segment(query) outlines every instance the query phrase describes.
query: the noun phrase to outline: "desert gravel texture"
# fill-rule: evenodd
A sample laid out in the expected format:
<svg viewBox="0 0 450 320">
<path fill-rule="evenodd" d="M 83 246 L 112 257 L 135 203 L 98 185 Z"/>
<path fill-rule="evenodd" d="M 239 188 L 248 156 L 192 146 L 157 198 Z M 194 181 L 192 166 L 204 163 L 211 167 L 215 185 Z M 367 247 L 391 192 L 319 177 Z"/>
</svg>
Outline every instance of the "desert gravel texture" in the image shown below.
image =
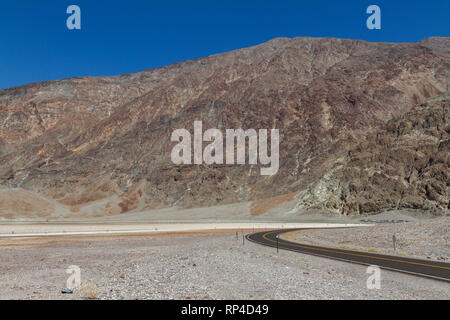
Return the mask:
<svg viewBox="0 0 450 320">
<path fill-rule="evenodd" d="M 19 239 L 0 239 L 0 299 L 292 299 L 450 299 L 450 283 L 389 271 L 381 270 L 381 289 L 368 290 L 366 284 L 368 275 L 364 266 L 286 251 L 281 251 L 277 254 L 275 249 L 242 240 L 242 236 L 229 231 L 181 234 L 146 235 L 49 237 Z M 61 294 L 61 288 L 65 287 L 67 278 L 66 267 L 77 264 L 81 269 L 82 287 L 75 289 L 73 294 Z"/>
<path fill-rule="evenodd" d="M 319 245 L 336 247 L 361 251 L 367 251 L 392 255 L 398 254 L 398 255 L 449 262 L 450 258 L 450 216 L 399 223 L 377 223 L 364 229 L 358 228 L 307 230 L 297 231 L 281 236 L 287 240 Z M 396 238 L 396 253 L 393 247 L 393 234 Z"/>
</svg>

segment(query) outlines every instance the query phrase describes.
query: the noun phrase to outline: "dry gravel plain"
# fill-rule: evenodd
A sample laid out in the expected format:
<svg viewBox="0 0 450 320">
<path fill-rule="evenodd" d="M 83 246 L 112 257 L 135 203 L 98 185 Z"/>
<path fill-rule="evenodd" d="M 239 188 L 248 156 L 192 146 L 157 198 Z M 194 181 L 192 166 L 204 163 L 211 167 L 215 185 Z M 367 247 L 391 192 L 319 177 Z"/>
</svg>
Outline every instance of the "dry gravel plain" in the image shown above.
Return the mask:
<svg viewBox="0 0 450 320">
<path fill-rule="evenodd" d="M 382 253 L 391 255 L 396 254 L 404 256 L 448 262 L 450 259 L 450 216 L 446 216 L 436 218 L 419 220 L 399 223 L 377 223 L 365 228 L 339 228 L 315 230 L 307 230 L 297 231 L 283 235 L 286 240 L 292 240 L 306 243 L 353 250 L 364 251 L 368 251 L 376 253 Z M 396 238 L 396 252 L 394 252 L 393 243 L 393 234 Z"/>
<path fill-rule="evenodd" d="M 0 239 L 0 299 L 233 299 L 450 299 L 450 283 L 389 271 L 381 270 L 381 289 L 367 289 L 366 284 L 368 275 L 364 266 L 286 251 L 281 251 L 277 254 L 275 249 L 248 242 L 242 243 L 242 234 L 237 241 L 234 230 L 220 231 L 210 231 L 155 234 L 105 235 L 42 237 Z M 61 289 L 67 281 L 66 267 L 77 264 L 81 269 L 82 288 L 75 289 L 74 294 L 62 294 Z"/>
</svg>

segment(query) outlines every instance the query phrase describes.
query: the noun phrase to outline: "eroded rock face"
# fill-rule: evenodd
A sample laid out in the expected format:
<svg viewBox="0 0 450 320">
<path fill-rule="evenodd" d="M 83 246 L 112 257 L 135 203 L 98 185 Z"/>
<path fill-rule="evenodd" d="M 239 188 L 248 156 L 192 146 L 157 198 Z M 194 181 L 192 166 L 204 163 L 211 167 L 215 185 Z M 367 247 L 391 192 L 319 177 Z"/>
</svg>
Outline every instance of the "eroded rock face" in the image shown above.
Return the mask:
<svg viewBox="0 0 450 320">
<path fill-rule="evenodd" d="M 327 183 L 321 199 L 316 198 L 321 207 L 345 214 L 353 214 L 370 213 L 393 209 L 407 208 L 428 210 L 432 212 L 440 210 L 444 212 L 449 209 L 450 161 L 450 141 L 449 137 L 450 127 L 450 95 L 430 99 L 424 104 L 417 105 L 411 110 L 402 115 L 392 119 L 348 152 L 347 156 L 336 170 L 331 170 L 323 178 Z M 306 198 L 319 194 L 321 180 L 317 185 L 306 193 Z"/>
<path fill-rule="evenodd" d="M 370 190 L 361 190 L 352 178 L 360 160 L 348 156 L 348 151 L 367 139 L 369 145 L 378 143 L 370 135 L 392 118 L 400 117 L 416 105 L 447 90 L 450 66 L 449 38 L 430 38 L 416 44 L 370 43 L 358 40 L 310 38 L 279 38 L 257 46 L 175 64 L 162 68 L 114 77 L 77 78 L 37 83 L 0 91 L 0 185 L 6 188 L 23 188 L 40 194 L 70 208 L 76 214 L 86 206 L 101 202 L 100 215 L 176 205 L 185 206 L 203 206 L 266 198 L 294 192 L 304 194 L 320 185 L 315 196 L 302 198 L 302 206 L 321 207 L 324 200 L 328 207 L 342 213 L 342 203 L 352 208 L 343 212 L 369 212 L 382 208 L 367 200 Z M 280 132 L 280 169 L 275 176 L 261 176 L 259 166 L 241 165 L 173 165 L 169 157 L 174 143 L 170 141 L 171 132 L 183 127 L 192 132 L 194 120 L 202 120 L 204 129 L 251 128 L 277 128 Z M 425 196 L 437 206 L 446 205 L 441 198 L 443 185 L 430 182 L 420 187 L 417 181 L 417 196 Z M 398 163 L 405 161 L 402 177 L 420 181 L 424 174 L 405 150 Z M 398 191 L 402 194 L 400 206 L 417 206 L 416 200 L 408 199 L 409 191 Z M 434 147 L 427 152 L 430 157 L 436 150 L 437 136 L 425 134 L 433 139 Z M 370 175 L 371 187 L 376 188 L 378 175 Z M 336 178 L 343 167 L 350 173 L 342 175 L 342 183 Z M 381 175 L 390 175 L 383 166 Z"/>
</svg>

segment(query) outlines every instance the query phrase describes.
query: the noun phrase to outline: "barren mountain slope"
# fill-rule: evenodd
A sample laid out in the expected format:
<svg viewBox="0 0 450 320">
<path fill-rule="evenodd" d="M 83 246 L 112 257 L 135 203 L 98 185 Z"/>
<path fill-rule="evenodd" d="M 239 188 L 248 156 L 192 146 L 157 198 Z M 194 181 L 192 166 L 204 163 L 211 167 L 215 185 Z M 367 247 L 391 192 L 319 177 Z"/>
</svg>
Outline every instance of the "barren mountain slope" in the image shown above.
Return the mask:
<svg viewBox="0 0 450 320">
<path fill-rule="evenodd" d="M 76 215 L 93 203 L 100 204 L 100 214 L 110 214 L 175 205 L 187 207 L 236 202 L 307 191 L 347 158 L 347 152 L 391 118 L 400 116 L 416 105 L 447 90 L 450 66 L 448 38 L 430 38 L 416 44 L 369 43 L 364 41 L 320 38 L 279 38 L 260 45 L 147 71 L 114 77 L 77 78 L 37 83 L 0 91 L 0 185 L 6 188 L 22 188 L 49 199 L 53 199 Z M 183 127 L 193 132 L 193 120 L 203 120 L 203 130 L 210 128 L 276 128 L 280 130 L 280 169 L 275 176 L 260 176 L 259 166 L 243 165 L 173 165 L 170 159 L 170 152 L 175 143 L 169 141 L 172 131 Z M 318 200 L 301 206 L 317 206 L 323 199 Z M 2 216 L 9 208 L 1 208 Z M 20 210 L 11 213 L 20 217 Z M 0 201 L 0 208 L 8 203 Z M 359 212 L 352 209 L 344 212 Z"/>
<path fill-rule="evenodd" d="M 425 103 L 417 105 L 411 110 L 392 119 L 350 150 L 345 158 L 317 182 L 298 195 L 297 208 L 309 207 L 313 204 L 318 208 L 327 209 L 344 214 L 367 213 L 403 208 L 427 210 L 431 213 L 441 213 L 450 210 L 449 198 L 450 191 L 450 95 L 431 98 Z"/>
</svg>

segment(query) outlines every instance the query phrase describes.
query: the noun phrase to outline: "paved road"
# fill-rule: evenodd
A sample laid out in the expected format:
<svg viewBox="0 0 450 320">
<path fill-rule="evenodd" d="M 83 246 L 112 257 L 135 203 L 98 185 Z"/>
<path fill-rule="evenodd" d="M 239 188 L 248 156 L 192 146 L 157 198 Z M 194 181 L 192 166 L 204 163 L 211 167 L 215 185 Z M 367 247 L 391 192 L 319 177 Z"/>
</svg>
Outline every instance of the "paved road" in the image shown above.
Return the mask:
<svg viewBox="0 0 450 320">
<path fill-rule="evenodd" d="M 376 265 L 382 268 L 427 277 L 433 278 L 446 281 L 450 281 L 450 263 L 400 257 L 348 250 L 308 245 L 289 241 L 278 238 L 278 243 L 279 249 L 283 249 L 339 260 L 366 265 Z M 260 232 L 247 235 L 246 238 L 250 241 L 260 244 L 273 247 L 277 247 L 277 236 L 282 233 L 306 229 L 287 229 L 282 230 L 277 230 Z"/>
</svg>

